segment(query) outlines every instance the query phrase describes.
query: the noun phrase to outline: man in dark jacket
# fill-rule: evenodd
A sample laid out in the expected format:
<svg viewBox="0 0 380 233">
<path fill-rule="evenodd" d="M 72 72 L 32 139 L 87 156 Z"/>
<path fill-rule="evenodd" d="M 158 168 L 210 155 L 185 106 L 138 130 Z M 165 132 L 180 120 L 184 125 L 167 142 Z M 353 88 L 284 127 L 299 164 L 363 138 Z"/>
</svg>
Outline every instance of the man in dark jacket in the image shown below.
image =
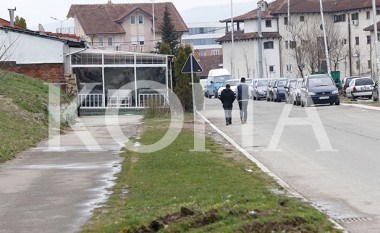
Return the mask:
<svg viewBox="0 0 380 233">
<path fill-rule="evenodd" d="M 244 124 L 247 122 L 247 109 L 249 98 L 249 86 L 245 83 L 245 79 L 246 78 L 242 77 L 240 83 L 237 87 L 237 97 L 240 111 L 240 115 L 241 123 Z"/>
<path fill-rule="evenodd" d="M 233 103 L 235 99 L 235 95 L 233 91 L 230 89 L 230 85 L 228 84 L 227 84 L 225 89 L 221 92 L 220 99 L 223 105 L 223 106 L 225 113 L 226 125 L 232 124 L 232 114 Z"/>
</svg>

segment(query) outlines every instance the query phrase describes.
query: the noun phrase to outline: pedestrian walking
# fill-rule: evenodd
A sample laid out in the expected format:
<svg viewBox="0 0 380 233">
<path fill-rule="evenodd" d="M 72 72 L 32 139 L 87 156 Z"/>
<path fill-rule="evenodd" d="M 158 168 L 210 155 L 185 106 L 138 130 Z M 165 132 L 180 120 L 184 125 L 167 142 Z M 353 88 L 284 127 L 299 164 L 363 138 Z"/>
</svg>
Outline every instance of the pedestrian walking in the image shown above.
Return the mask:
<svg viewBox="0 0 380 233">
<path fill-rule="evenodd" d="M 220 99 L 223 105 L 223 108 L 225 112 L 225 115 L 226 125 L 228 125 L 232 124 L 232 113 L 233 103 L 236 97 L 235 98 L 235 93 L 230 89 L 230 85 L 228 84 L 227 84 L 225 89 L 221 92 Z"/>
<path fill-rule="evenodd" d="M 244 124 L 247 122 L 247 110 L 249 98 L 249 87 L 245 82 L 245 77 L 242 77 L 240 81 L 240 83 L 237 87 L 237 97 L 240 111 L 240 115 L 241 123 Z"/>
</svg>

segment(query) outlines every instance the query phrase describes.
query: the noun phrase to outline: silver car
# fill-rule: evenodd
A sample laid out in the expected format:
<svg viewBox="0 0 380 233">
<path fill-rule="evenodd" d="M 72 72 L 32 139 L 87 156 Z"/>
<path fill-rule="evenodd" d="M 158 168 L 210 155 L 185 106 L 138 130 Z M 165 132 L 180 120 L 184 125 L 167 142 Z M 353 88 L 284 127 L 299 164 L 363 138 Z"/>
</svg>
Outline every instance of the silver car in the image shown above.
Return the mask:
<svg viewBox="0 0 380 233">
<path fill-rule="evenodd" d="M 267 87 L 270 81 L 270 79 L 259 79 L 255 84 L 253 87 L 252 94 L 252 95 L 253 100 L 258 100 L 266 98 L 267 91 Z"/>
<path fill-rule="evenodd" d="M 297 79 L 296 87 L 292 89 L 292 91 L 290 93 L 293 105 L 295 105 L 299 106 L 301 103 L 301 89 L 303 81 L 302 77 Z"/>
</svg>

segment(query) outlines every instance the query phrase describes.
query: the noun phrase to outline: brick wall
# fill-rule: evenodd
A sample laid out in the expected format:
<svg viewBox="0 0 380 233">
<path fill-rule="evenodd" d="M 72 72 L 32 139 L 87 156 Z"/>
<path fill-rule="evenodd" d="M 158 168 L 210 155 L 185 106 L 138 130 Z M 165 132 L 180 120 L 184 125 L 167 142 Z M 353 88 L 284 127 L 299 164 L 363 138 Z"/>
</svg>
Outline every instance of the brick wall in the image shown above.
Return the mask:
<svg viewBox="0 0 380 233">
<path fill-rule="evenodd" d="M 63 64 L 52 63 L 50 64 L 17 64 L 14 62 L 0 62 L 0 69 L 2 69 L 22 74 L 43 80 L 55 83 L 63 82 L 65 81 L 64 74 L 64 69 Z"/>
</svg>

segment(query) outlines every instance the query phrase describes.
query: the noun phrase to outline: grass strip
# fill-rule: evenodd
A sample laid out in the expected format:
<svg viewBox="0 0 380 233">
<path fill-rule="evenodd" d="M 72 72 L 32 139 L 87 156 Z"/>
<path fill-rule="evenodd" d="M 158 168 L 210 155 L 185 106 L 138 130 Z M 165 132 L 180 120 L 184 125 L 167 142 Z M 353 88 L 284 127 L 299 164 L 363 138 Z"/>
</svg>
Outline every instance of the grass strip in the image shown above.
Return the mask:
<svg viewBox="0 0 380 233">
<path fill-rule="evenodd" d="M 21 152 L 31 147 L 48 136 L 48 116 L 49 86 L 45 84 L 47 82 L 18 74 L 4 71 L 0 71 L 0 163 L 15 157 L 17 153 Z M 68 103 L 70 100 L 66 95 L 62 93 L 61 98 L 61 103 Z"/>
<path fill-rule="evenodd" d="M 190 152 L 193 146 L 193 134 L 191 130 L 185 128 L 173 144 L 163 150 L 149 154 L 141 154 L 129 151 L 124 153 L 125 158 L 111 197 L 104 207 L 96 209 L 92 218 L 83 229 L 84 232 L 219 232 L 340 232 L 333 228 L 325 215 L 297 199 L 273 192 L 273 189 L 280 189 L 276 183 L 250 162 L 232 148 L 227 148 L 208 137 L 206 144 L 209 152 Z M 157 119 L 145 119 L 143 137 L 138 141 L 143 144 L 151 144 L 159 140 L 165 132 L 169 120 Z"/>
</svg>

